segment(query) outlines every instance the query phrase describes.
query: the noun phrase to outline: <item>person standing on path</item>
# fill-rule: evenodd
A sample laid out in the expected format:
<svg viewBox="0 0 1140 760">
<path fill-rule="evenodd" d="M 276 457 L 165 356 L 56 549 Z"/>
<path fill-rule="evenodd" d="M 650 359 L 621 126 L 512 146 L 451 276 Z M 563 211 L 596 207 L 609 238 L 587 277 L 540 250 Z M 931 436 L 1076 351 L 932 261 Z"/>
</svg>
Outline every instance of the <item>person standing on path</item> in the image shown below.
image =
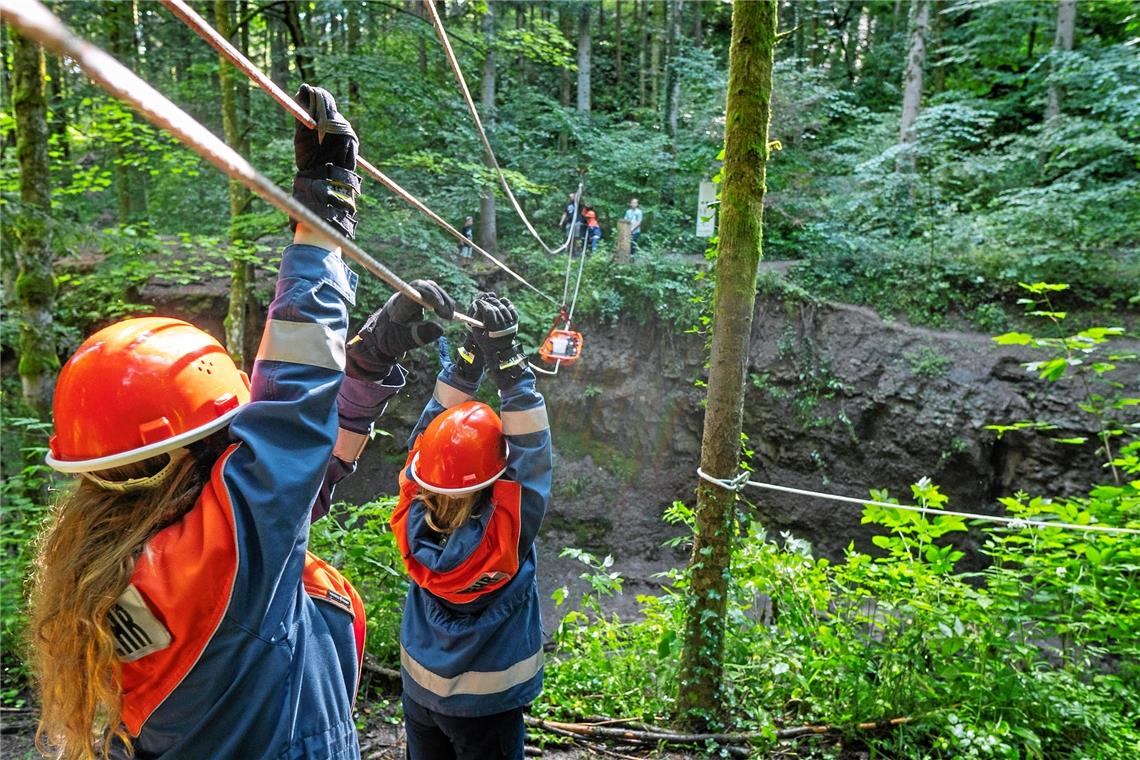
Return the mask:
<svg viewBox="0 0 1140 760">
<path fill-rule="evenodd" d="M 629 207 L 624 214 L 624 220 L 630 221 L 631 243 L 631 256 L 636 256 L 643 217 L 643 211 L 639 206 L 639 202 L 637 198 L 631 198 Z"/>
<path fill-rule="evenodd" d="M 467 216 L 461 230 L 461 232 L 466 241 L 459 244 L 458 249 L 458 254 L 461 258 L 468 259 L 472 258 L 472 248 L 471 243 L 473 240 L 474 233 L 473 216 Z"/>
<path fill-rule="evenodd" d="M 582 217 L 585 222 L 586 229 L 585 232 L 591 253 L 596 252 L 597 245 L 602 236 L 602 230 L 599 224 L 595 209 L 591 206 L 583 204 Z"/>
</svg>

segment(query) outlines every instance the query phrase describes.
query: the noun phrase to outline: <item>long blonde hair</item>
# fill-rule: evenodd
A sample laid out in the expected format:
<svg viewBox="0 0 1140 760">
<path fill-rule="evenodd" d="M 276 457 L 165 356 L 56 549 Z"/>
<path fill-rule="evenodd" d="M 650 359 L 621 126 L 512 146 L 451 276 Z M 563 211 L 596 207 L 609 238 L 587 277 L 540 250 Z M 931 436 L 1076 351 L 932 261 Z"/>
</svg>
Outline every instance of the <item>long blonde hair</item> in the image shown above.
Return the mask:
<svg viewBox="0 0 1140 760">
<path fill-rule="evenodd" d="M 429 527 L 433 530 L 444 535 L 449 534 L 461 526 L 469 517 L 478 503 L 482 491 L 459 495 L 452 495 L 442 494 L 421 489 L 418 496 L 424 503 L 427 509 L 426 520 Z"/>
<path fill-rule="evenodd" d="M 170 474 L 155 488 L 122 492 L 107 489 L 84 477 L 54 505 L 47 528 L 40 536 L 31 588 L 28 642 L 42 702 L 35 746 L 44 754 L 67 760 L 89 760 L 108 757 L 112 738 L 118 738 L 130 751 L 130 738 L 122 722 L 122 699 L 119 664 L 107 614 L 128 584 L 136 562 L 148 539 L 189 512 L 209 477 L 210 468 L 220 450 L 216 441 L 193 444 L 191 454 L 172 464 Z M 166 454 L 145 461 L 97 473 L 108 482 L 151 476 L 169 462 Z"/>
</svg>

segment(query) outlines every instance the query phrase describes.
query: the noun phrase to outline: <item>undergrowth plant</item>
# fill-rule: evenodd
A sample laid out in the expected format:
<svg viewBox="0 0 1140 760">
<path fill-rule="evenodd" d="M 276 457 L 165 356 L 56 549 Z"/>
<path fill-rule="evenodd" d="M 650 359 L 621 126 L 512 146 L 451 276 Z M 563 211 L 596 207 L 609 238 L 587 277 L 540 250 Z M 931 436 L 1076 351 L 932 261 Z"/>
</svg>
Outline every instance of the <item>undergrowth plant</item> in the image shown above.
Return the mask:
<svg viewBox="0 0 1140 760">
<path fill-rule="evenodd" d="M 1134 440 L 1140 433 L 1140 393 L 1133 384 L 1138 377 L 1137 367 L 1140 356 L 1130 351 L 1117 349 L 1113 342 L 1126 334 L 1121 326 L 1093 326 L 1071 333 L 1064 327 L 1068 313 L 1054 305 L 1051 295 L 1069 290 L 1068 284 L 1037 282 L 1019 284 L 1031 296 L 1018 301 L 1025 306 L 1027 316 L 1044 321 L 1053 335 L 1040 335 L 1024 332 L 1009 332 L 995 337 L 994 341 L 1001 345 L 1026 346 L 1042 354 L 1044 358 L 1022 364 L 1028 371 L 1049 382 L 1071 380 L 1079 384 L 1084 397 L 1077 407 L 1093 418 L 1098 446 L 1097 452 L 1111 472 L 1114 482 L 1121 483 L 1114 452 L 1120 441 Z M 987 426 L 1001 437 L 1007 431 L 1029 429 L 1049 431 L 1058 430 L 1060 425 L 1048 419 L 1033 419 Z M 1069 445 L 1083 445 L 1089 442 L 1086 436 L 1073 435 L 1053 438 L 1056 442 Z"/>
<path fill-rule="evenodd" d="M 1140 597 L 1134 588 L 1140 563 L 1140 540 L 1136 536 L 1091 534 L 1051 528 L 1027 530 L 1018 525 L 982 528 L 984 550 L 994 563 L 980 574 L 955 568 L 963 553 L 949 539 L 968 530 L 961 517 L 941 513 L 948 501 L 935 485 L 925 480 L 912 487 L 912 500 L 929 511 L 923 514 L 867 505 L 862 520 L 883 529 L 873 540 L 880 553 L 868 554 L 849 546 L 842 563 L 814 557 L 808 544 L 786 533 L 776 541 L 742 512 L 733 564 L 724 683 L 729 708 L 723 727 L 771 734 L 776 726 L 826 723 L 877 753 L 898 757 L 981 758 L 1128 757 L 1140 750 L 1140 670 L 1136 666 L 1140 632 Z M 547 665 L 547 692 L 534 709 L 541 715 L 571 717 L 600 713 L 662 724 L 670 719 L 687 580 L 683 570 L 668 572 L 661 596 L 639 597 L 643 617 L 631 623 L 599 614 L 599 596 L 612 592 L 612 581 L 590 585 L 579 612 L 568 614 L 556 633 L 557 651 Z M 1094 487 L 1088 497 L 1056 500 L 1019 496 L 1004 501 L 1011 514 L 1027 518 L 1140 527 L 1140 480 L 1127 485 Z M 906 717 L 906 722 L 888 734 L 859 731 L 855 723 Z M 1140 444 L 1130 444 L 1115 465 L 1135 477 Z M 692 527 L 691 509 L 677 502 L 666 517 Z M 608 569 L 586 554 L 586 577 L 603 575 Z M 890 500 L 884 492 L 871 493 L 876 500 Z"/>
</svg>

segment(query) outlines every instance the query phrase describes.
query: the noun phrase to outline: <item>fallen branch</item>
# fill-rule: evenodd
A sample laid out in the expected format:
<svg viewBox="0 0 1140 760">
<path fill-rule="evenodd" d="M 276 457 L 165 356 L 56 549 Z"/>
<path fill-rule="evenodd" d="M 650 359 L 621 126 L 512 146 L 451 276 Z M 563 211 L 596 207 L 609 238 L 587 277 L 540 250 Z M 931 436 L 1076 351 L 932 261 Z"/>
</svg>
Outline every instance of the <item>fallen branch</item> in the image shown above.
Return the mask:
<svg viewBox="0 0 1140 760">
<path fill-rule="evenodd" d="M 612 724 L 626 721 L 607 719 L 599 723 L 571 723 L 547 720 L 526 716 L 526 724 L 559 735 L 582 736 L 619 740 L 640 744 L 698 744 L 708 742 L 724 745 L 749 744 L 756 741 L 769 739 L 786 740 L 803 736 L 836 733 L 844 730 L 842 726 L 822 725 L 811 725 L 779 729 L 769 732 L 760 731 L 727 733 L 682 733 L 660 730 L 641 730 L 617 727 Z M 859 730 L 879 730 L 904 724 L 910 721 L 910 717 L 900 717 L 889 720 L 859 723 L 853 727 Z"/>
<path fill-rule="evenodd" d="M 363 663 L 363 670 L 373 674 L 397 681 L 401 680 L 401 671 L 377 665 L 371 658 L 366 657 Z"/>
</svg>

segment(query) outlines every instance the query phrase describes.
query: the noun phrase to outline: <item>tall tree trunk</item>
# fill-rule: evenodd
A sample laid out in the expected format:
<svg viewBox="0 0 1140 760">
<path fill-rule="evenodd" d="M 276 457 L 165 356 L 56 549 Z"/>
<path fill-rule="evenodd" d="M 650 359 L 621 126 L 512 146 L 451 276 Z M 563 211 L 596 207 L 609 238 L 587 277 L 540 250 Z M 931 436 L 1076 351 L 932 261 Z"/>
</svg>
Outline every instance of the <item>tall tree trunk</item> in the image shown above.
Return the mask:
<svg viewBox="0 0 1140 760">
<path fill-rule="evenodd" d="M 495 119 L 496 64 L 494 47 L 495 39 L 495 14 L 497 3 L 492 0 L 487 0 L 485 13 L 482 22 L 482 28 L 486 52 L 483 64 L 481 83 L 481 116 L 488 129 L 493 131 Z M 478 245 L 490 252 L 497 252 L 497 229 L 495 187 L 495 182 L 492 178 L 494 170 L 491 156 L 484 151 L 484 163 L 488 168 L 488 182 L 481 188 L 478 230 Z"/>
<path fill-rule="evenodd" d="M 16 126 L 16 149 L 19 168 L 20 205 L 19 217 L 12 222 L 19 247 L 17 253 L 18 273 L 15 285 L 16 297 L 21 312 L 18 371 L 21 379 L 23 399 L 44 417 L 50 412 L 55 376 L 60 366 L 54 343 L 53 318 L 56 288 L 53 269 L 51 238 L 51 179 L 48 152 L 49 139 L 45 90 L 46 66 L 43 47 L 9 28 L 12 44 L 12 102 Z"/>
<path fill-rule="evenodd" d="M 671 0 L 669 8 L 668 37 L 666 73 L 666 101 L 663 125 L 670 139 L 672 152 L 676 154 L 676 143 L 679 113 L 680 85 L 680 19 L 682 11 L 682 0 Z"/>
<path fill-rule="evenodd" d="M 71 153 L 68 131 L 68 115 L 65 104 L 64 81 L 63 68 L 58 57 L 49 55 L 47 62 L 47 69 L 50 80 L 50 130 L 64 158 L 70 158 Z"/>
<path fill-rule="evenodd" d="M 794 55 L 796 59 L 796 66 L 797 70 L 803 71 L 806 63 L 805 58 L 806 54 L 805 7 L 806 3 L 802 2 L 794 3 L 793 9 L 794 11 Z"/>
<path fill-rule="evenodd" d="M 650 33 L 650 68 L 649 75 L 650 91 L 649 95 L 650 105 L 656 114 L 661 105 L 659 89 L 661 60 L 661 30 L 660 21 L 664 13 L 664 0 L 648 0 L 649 4 Z"/>
<path fill-rule="evenodd" d="M 945 17 L 942 11 L 945 6 L 945 0 L 934 0 L 933 13 L 933 18 L 931 22 L 931 41 L 929 47 L 933 50 L 937 50 L 941 40 L 941 36 L 944 32 L 945 26 Z M 938 55 L 931 55 L 934 62 L 931 80 L 931 90 L 933 94 L 938 94 L 944 91 L 945 87 L 948 67 L 938 62 Z"/>
<path fill-rule="evenodd" d="M 346 46 L 349 59 L 354 61 L 358 59 L 360 36 L 360 5 L 355 2 L 349 2 L 347 16 L 347 41 Z M 354 70 L 350 70 L 350 74 L 347 89 L 349 105 L 355 108 L 359 107 L 360 101 L 360 90 L 358 81 L 354 74 Z"/>
<path fill-rule="evenodd" d="M 719 239 L 713 307 L 713 330 L 700 469 L 714 477 L 733 478 L 739 467 L 740 442 L 748 348 L 755 302 L 757 268 L 761 255 L 763 213 L 777 10 L 775 0 L 733 3 L 725 134 L 725 154 L 719 218 Z M 681 664 L 678 676 L 678 707 L 684 721 L 693 728 L 703 728 L 721 712 L 726 604 L 735 532 L 735 493 L 701 480 L 697 488 L 696 532 L 689 568 L 690 578 Z"/>
<path fill-rule="evenodd" d="M 818 0 L 812 0 L 810 34 L 809 63 L 812 68 L 817 67 L 820 59 L 819 54 L 819 15 Z"/>
<path fill-rule="evenodd" d="M 639 107 L 644 108 L 647 104 L 648 81 L 647 70 L 647 59 L 649 40 L 649 4 L 652 0 L 640 0 L 640 8 L 637 14 L 639 25 L 638 72 L 638 101 Z"/>
<path fill-rule="evenodd" d="M 622 98 L 622 91 L 624 87 L 622 52 L 622 19 L 621 0 L 615 0 L 615 64 L 616 90 L 619 103 L 625 103 L 624 98 Z"/>
<path fill-rule="evenodd" d="M 702 44 L 703 32 L 703 4 L 702 0 L 694 0 L 689 4 L 693 11 L 693 17 L 692 38 L 694 42 L 698 47 Z"/>
<path fill-rule="evenodd" d="M 560 104 L 567 109 L 571 103 L 571 73 L 568 67 L 564 67 L 559 70 L 560 86 Z M 573 36 L 573 19 L 569 10 L 563 5 L 558 6 L 558 23 L 560 31 L 568 42 Z M 558 143 L 560 152 L 564 153 L 568 150 L 569 134 L 567 128 L 559 130 Z"/>
<path fill-rule="evenodd" d="M 301 82 L 312 82 L 313 78 L 311 55 L 307 47 L 305 30 L 300 18 L 300 0 L 285 0 L 286 6 L 285 21 L 294 49 L 295 64 Z M 312 14 L 308 12 L 307 17 L 311 23 Z"/>
<path fill-rule="evenodd" d="M 235 256 L 231 266 L 230 294 L 227 312 L 224 322 L 227 351 L 239 367 L 244 367 L 247 299 L 251 278 L 250 265 L 241 256 Z M 239 119 L 238 104 L 240 98 L 239 87 L 244 85 L 245 77 L 239 77 L 227 59 L 219 53 L 219 73 L 223 128 L 227 144 L 238 152 L 243 150 L 243 128 Z M 250 195 L 242 184 L 234 180 L 228 182 L 230 217 L 230 238 L 233 243 L 239 243 L 240 217 L 248 210 Z M 220 35 L 229 40 L 234 20 L 231 15 L 234 5 L 226 0 L 214 0 L 215 27 Z"/>
<path fill-rule="evenodd" d="M 1076 14 L 1076 0 L 1059 0 L 1058 7 L 1056 30 L 1053 48 L 1054 53 L 1072 51 L 1074 35 Z M 1063 94 L 1062 88 L 1056 81 L 1051 79 L 1048 91 L 1048 101 L 1045 116 L 1047 120 L 1053 119 L 1060 114 Z M 1055 73 L 1055 64 L 1050 67 L 1051 73 Z"/>
<path fill-rule="evenodd" d="M 110 52 L 121 63 L 129 68 L 132 68 L 132 57 L 129 53 L 133 47 L 127 40 L 134 37 L 129 32 L 129 20 L 130 8 L 129 4 L 110 0 L 104 0 L 102 6 L 104 22 L 106 28 Z M 114 169 L 117 215 L 118 224 L 126 224 L 134 219 L 132 201 L 133 173 L 129 165 L 128 151 L 125 143 L 117 140 L 112 147 Z"/>
<path fill-rule="evenodd" d="M 577 90 L 577 112 L 582 115 L 588 115 L 591 110 L 591 49 L 590 6 L 583 3 L 579 10 L 577 55 L 578 65 Z"/>
<path fill-rule="evenodd" d="M 914 142 L 913 126 L 920 112 L 923 88 L 923 76 L 926 53 L 926 40 L 928 32 L 930 9 L 930 0 L 914 0 L 909 49 L 906 63 L 902 112 L 900 121 L 899 138 L 900 143 Z"/>
</svg>

